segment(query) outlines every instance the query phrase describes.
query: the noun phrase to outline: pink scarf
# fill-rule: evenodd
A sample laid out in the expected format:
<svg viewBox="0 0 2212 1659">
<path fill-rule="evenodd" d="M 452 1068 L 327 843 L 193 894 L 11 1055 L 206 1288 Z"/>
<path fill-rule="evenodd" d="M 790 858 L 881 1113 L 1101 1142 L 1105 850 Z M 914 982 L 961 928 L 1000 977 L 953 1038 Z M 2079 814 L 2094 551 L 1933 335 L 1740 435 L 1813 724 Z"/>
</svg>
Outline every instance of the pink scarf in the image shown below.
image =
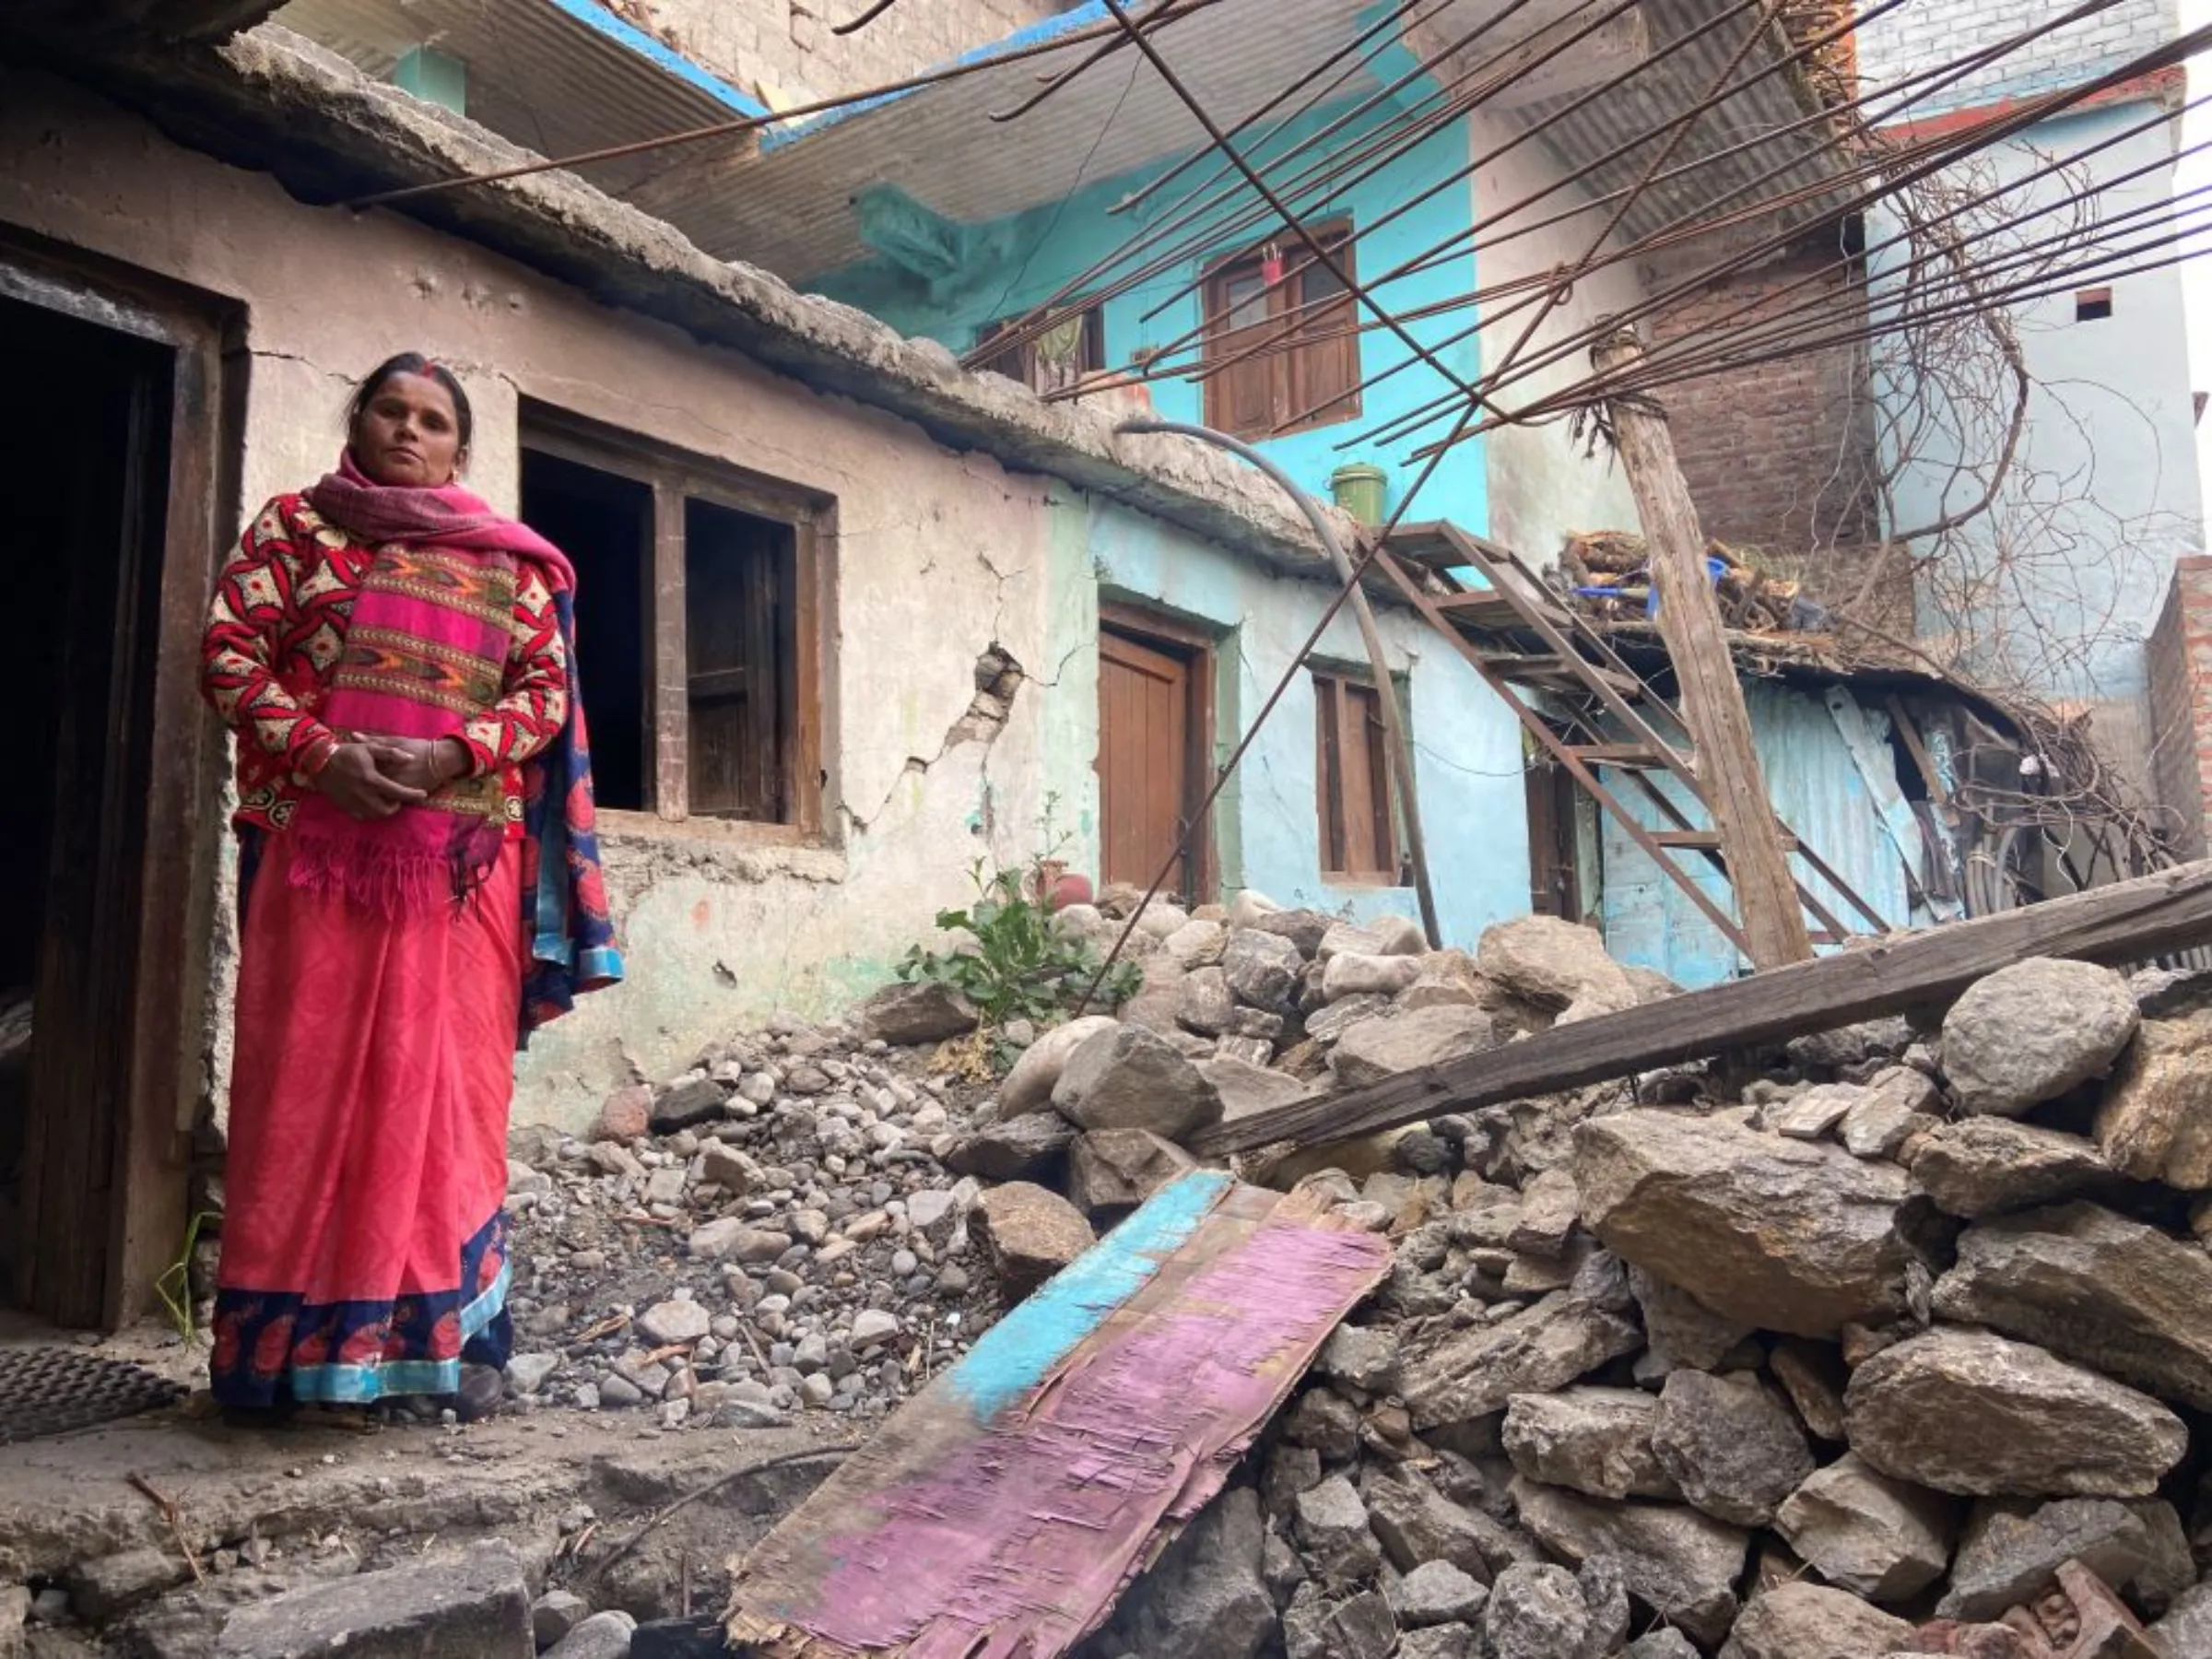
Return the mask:
<svg viewBox="0 0 2212 1659">
<path fill-rule="evenodd" d="M 382 735 L 434 741 L 455 735 L 500 701 L 510 647 L 518 559 L 535 565 L 556 593 L 572 588 L 572 569 L 553 545 L 456 484 L 434 488 L 380 486 L 360 473 L 349 453 L 307 494 L 313 508 L 377 554 L 354 606 L 323 718 L 340 735 Z M 303 800 L 293 818 L 293 883 L 390 915 L 416 914 L 475 889 L 488 875 L 505 840 L 508 802 L 497 774 L 456 782 L 384 819 L 356 821 L 321 794 Z"/>
</svg>

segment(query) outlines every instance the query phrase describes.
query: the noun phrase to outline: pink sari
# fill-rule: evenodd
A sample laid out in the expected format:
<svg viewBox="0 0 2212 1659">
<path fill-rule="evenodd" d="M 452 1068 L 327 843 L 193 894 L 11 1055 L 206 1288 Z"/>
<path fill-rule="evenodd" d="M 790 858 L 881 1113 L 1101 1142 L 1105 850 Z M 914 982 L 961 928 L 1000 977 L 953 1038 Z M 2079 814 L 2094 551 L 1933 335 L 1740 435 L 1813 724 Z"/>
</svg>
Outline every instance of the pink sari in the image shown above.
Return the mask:
<svg viewBox="0 0 2212 1659">
<path fill-rule="evenodd" d="M 243 922 L 227 1186 L 212 1371 L 214 1393 L 224 1405 L 263 1407 L 300 1401 L 365 1403 L 388 1395 L 455 1394 L 463 1359 L 503 1366 L 509 1347 L 505 1139 L 528 945 L 524 923 L 522 841 L 503 835 L 504 791 L 497 774 L 385 821 L 356 824 L 315 796 L 241 868 Z M 434 738 L 460 730 L 471 709 L 498 698 L 506 641 L 517 559 L 534 560 L 559 592 L 571 578 L 558 551 L 463 489 L 387 489 L 363 478 L 347 460 L 310 494 L 318 511 L 380 554 L 347 621 L 347 639 L 324 712 L 335 729 Z"/>
</svg>

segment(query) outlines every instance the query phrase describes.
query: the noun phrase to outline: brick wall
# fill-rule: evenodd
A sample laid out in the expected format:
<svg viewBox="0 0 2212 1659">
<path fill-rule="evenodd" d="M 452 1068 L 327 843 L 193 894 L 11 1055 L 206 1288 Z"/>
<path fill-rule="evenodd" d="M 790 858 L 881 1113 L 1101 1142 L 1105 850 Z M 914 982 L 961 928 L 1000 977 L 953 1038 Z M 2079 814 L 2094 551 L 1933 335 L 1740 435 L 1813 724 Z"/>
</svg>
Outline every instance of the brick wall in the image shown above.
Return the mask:
<svg viewBox="0 0 2212 1659">
<path fill-rule="evenodd" d="M 2178 851 L 2185 857 L 2203 857 L 2207 850 L 2207 822 L 2212 820 L 2212 558 L 2194 556 L 2179 559 L 2163 610 L 2147 645 L 2152 782 L 2158 800 L 2173 815 Z"/>
<path fill-rule="evenodd" d="M 1072 0 L 901 0 L 858 32 L 840 38 L 831 28 L 865 12 L 870 0 L 622 0 L 614 7 L 709 70 L 777 105 L 860 90 L 908 76 L 1068 9 Z"/>
<path fill-rule="evenodd" d="M 1847 346 L 1668 387 L 1662 394 L 1679 461 L 1708 535 L 1789 557 L 1868 544 L 1880 535 L 1873 488 L 1874 432 L 1863 347 Z M 1832 245 L 1815 245 L 1782 263 L 1724 279 L 1655 320 L 1650 335 L 1653 350 L 1679 336 L 1724 325 L 1731 332 L 1818 297 L 1820 311 L 1791 320 L 1845 331 L 1864 318 L 1864 293 L 1857 282 L 1834 273 L 1807 287 L 1790 288 L 1836 258 Z"/>
<path fill-rule="evenodd" d="M 2173 38 L 2179 33 L 2178 0 L 2124 0 L 2002 56 L 1912 109 L 1916 118 L 2086 80 Z M 2001 44 L 2037 21 L 2066 9 L 2053 2 L 2046 7 L 2021 5 L 2019 0 L 1912 0 L 1869 22 L 1857 35 L 1861 73 L 1878 85 Z"/>
</svg>

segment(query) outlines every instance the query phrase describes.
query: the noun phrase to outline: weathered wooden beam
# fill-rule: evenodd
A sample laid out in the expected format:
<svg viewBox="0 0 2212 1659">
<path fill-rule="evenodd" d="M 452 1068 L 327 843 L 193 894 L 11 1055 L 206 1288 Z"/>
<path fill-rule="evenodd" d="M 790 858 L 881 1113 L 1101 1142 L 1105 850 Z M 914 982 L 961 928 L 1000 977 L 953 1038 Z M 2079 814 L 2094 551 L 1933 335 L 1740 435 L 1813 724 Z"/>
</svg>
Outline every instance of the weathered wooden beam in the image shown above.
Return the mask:
<svg viewBox="0 0 2212 1659">
<path fill-rule="evenodd" d="M 1794 879 L 1752 738 L 1748 714 L 1706 568 L 1706 542 L 1679 467 L 1664 413 L 1641 397 L 1611 399 L 1607 408 L 1614 446 L 1637 502 L 1660 609 L 1656 620 L 1679 687 L 1682 719 L 1692 736 L 1695 771 L 1712 816 L 1753 966 L 1765 971 L 1809 959 L 1813 953 Z M 1639 336 L 1630 328 L 1618 331 L 1592 349 L 1594 364 L 1602 375 L 1631 373 L 1644 355 Z"/>
<path fill-rule="evenodd" d="M 1362 1089 L 1266 1110 L 1218 1125 L 1197 1137 L 1193 1150 L 1214 1157 L 1286 1141 L 1311 1144 L 1386 1130 L 1434 1114 L 1536 1096 L 1947 1001 L 1994 970 L 2033 955 L 2118 963 L 2137 961 L 2212 939 L 2212 860 L 2186 864 L 2157 875 L 2000 914 L 1937 927 L 1549 1030 L 1477 1054 L 1393 1077 Z"/>
</svg>

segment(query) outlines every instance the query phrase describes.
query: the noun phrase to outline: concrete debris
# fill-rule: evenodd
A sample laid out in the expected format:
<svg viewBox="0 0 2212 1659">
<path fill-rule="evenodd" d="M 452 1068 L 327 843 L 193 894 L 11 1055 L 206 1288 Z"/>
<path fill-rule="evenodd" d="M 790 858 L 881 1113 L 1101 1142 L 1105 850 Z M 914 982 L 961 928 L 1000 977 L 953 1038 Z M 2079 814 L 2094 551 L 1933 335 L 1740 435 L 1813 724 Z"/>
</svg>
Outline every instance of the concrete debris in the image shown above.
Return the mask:
<svg viewBox="0 0 2212 1659">
<path fill-rule="evenodd" d="M 347 1659 L 417 1659 L 428 1653 L 470 1654 L 473 1659 L 535 1659 L 529 1597 L 520 1559 L 508 1547 L 486 1543 L 465 1552 L 311 1587 L 241 1608 L 226 1623 L 215 1651 L 218 1659 L 316 1659 L 341 1654 Z"/>
</svg>

